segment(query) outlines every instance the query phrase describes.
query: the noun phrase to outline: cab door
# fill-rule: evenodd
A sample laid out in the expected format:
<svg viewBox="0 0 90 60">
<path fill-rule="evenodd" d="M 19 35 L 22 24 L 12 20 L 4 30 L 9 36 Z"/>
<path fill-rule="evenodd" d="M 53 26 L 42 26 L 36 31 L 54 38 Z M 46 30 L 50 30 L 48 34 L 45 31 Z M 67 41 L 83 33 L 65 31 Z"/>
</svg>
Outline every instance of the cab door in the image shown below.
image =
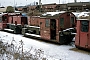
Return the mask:
<svg viewBox="0 0 90 60">
<path fill-rule="evenodd" d="M 51 19 L 50 22 L 50 32 L 51 40 L 56 40 L 56 20 L 55 19 Z"/>
<path fill-rule="evenodd" d="M 81 20 L 81 22 L 80 29 L 81 27 L 80 31 L 81 29 L 80 34 L 80 40 L 79 43 L 80 41 L 80 46 L 86 48 L 88 47 L 88 43 L 89 35 L 89 21 L 85 20 Z"/>
</svg>

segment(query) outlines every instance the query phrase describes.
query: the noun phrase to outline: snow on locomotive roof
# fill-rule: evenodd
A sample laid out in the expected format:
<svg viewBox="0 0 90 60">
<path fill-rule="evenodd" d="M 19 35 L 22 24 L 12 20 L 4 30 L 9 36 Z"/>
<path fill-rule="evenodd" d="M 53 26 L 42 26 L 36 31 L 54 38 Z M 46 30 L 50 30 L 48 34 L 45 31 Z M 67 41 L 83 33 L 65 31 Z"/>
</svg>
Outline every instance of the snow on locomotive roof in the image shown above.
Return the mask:
<svg viewBox="0 0 90 60">
<path fill-rule="evenodd" d="M 20 14 L 22 13 L 8 13 L 8 15 L 13 15 Z"/>
<path fill-rule="evenodd" d="M 47 12 L 41 15 L 46 16 L 47 15 L 54 16 L 54 15 L 66 12 L 67 11 L 62 11 L 58 12 Z"/>
<path fill-rule="evenodd" d="M 78 16 L 78 15 L 82 12 L 72 12 L 77 18 Z"/>
<path fill-rule="evenodd" d="M 8 14 L 6 13 L 0 12 L 0 16 L 5 15 L 3 14 Z"/>
<path fill-rule="evenodd" d="M 84 17 L 85 17 L 89 16 L 90 12 L 72 12 L 77 18 Z"/>
<path fill-rule="evenodd" d="M 81 12 L 77 13 L 76 11 L 76 13 L 77 17 L 76 15 L 77 19 L 78 20 L 90 20 L 90 12 Z M 75 16 L 75 13 L 73 13 L 74 14 Z"/>
<path fill-rule="evenodd" d="M 81 12 L 78 16 L 78 17 L 83 16 L 84 17 L 89 16 L 89 14 L 90 12 Z"/>
</svg>

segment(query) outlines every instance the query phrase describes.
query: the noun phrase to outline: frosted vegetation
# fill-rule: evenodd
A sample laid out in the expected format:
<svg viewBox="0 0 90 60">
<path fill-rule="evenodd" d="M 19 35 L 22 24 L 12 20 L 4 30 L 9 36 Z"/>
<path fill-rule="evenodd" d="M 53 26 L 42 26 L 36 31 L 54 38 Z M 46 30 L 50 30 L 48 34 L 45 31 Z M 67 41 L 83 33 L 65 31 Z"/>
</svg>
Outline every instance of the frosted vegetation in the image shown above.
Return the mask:
<svg viewBox="0 0 90 60">
<path fill-rule="evenodd" d="M 23 49 L 24 44 L 22 40 L 17 43 L 16 42 L 13 37 L 12 41 L 10 43 L 6 42 L 5 43 L 3 37 L 7 37 L 9 35 L 5 35 L 7 36 L 0 37 L 0 59 L 3 60 L 49 60 L 45 57 L 44 52 L 44 51 L 40 49 L 35 49 L 32 47 L 26 51 L 24 51 L 24 47 Z"/>
</svg>

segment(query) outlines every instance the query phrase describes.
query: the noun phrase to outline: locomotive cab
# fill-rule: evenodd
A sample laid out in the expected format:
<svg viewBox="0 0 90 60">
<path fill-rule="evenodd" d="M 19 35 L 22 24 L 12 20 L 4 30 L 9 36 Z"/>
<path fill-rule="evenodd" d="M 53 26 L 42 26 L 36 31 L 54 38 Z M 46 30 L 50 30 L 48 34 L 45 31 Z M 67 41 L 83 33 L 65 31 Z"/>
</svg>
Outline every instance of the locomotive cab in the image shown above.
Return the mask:
<svg viewBox="0 0 90 60">
<path fill-rule="evenodd" d="M 77 25 L 76 30 L 77 28 L 77 33 L 75 37 L 75 43 L 76 47 L 80 48 L 89 49 L 90 51 L 90 15 L 85 17 L 84 15 L 83 17 L 81 16 L 77 21 Z"/>
</svg>

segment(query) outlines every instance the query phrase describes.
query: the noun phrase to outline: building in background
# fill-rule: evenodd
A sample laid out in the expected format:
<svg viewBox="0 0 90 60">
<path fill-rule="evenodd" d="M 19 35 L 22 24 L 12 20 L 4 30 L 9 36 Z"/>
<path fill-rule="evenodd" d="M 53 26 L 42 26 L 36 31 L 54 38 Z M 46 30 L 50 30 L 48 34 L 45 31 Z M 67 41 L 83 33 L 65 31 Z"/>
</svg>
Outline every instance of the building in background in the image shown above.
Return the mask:
<svg viewBox="0 0 90 60">
<path fill-rule="evenodd" d="M 76 2 L 74 3 L 68 3 L 67 6 L 68 10 L 71 11 L 90 11 L 90 2 Z"/>
<path fill-rule="evenodd" d="M 75 2 L 72 3 L 67 3 L 67 4 L 56 4 L 56 3 L 51 3 L 51 4 L 41 4 L 41 5 L 37 4 L 36 5 L 27 5 L 26 8 L 25 7 L 19 7 L 17 8 L 19 11 L 24 11 L 23 9 L 27 9 L 28 12 L 35 12 L 38 11 L 38 12 L 55 12 L 55 11 L 70 11 L 73 12 L 73 11 L 90 11 L 90 2 L 78 2 L 75 0 Z M 26 10 L 25 11 L 26 11 Z"/>
</svg>

